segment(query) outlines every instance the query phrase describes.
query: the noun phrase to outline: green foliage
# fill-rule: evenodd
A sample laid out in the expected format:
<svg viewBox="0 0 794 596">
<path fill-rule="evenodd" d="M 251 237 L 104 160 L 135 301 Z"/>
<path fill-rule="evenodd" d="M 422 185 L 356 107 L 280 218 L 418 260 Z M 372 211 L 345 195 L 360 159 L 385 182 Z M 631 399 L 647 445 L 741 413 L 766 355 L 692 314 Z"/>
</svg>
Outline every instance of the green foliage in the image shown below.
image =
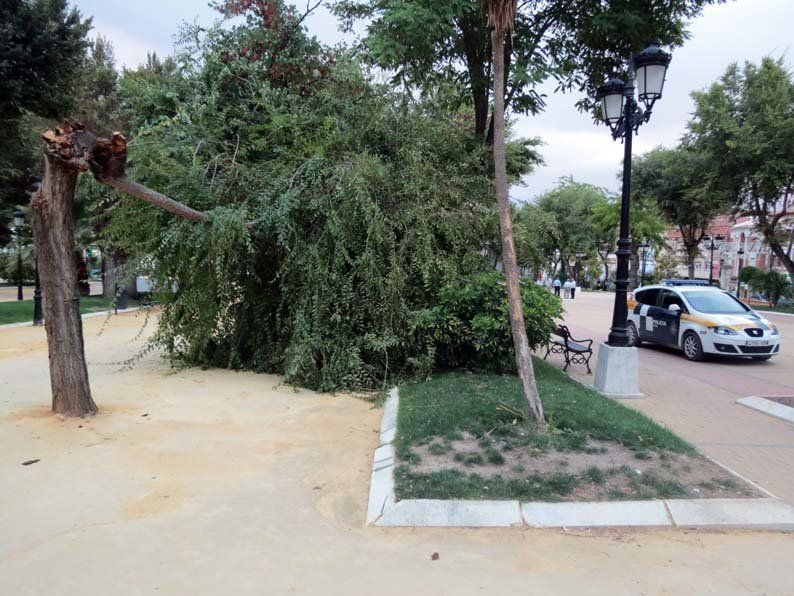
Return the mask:
<svg viewBox="0 0 794 596">
<path fill-rule="evenodd" d="M 692 146 L 683 145 L 673 149 L 657 148 L 634 161 L 632 166 L 633 188 L 633 199 L 653 202 L 668 222 L 677 227 L 681 234 L 686 250 L 687 264 L 692 266 L 699 253 L 699 244 L 712 220 L 729 209 L 731 197 L 724 189 L 720 190 L 715 179 L 716 169 L 705 152 L 699 152 Z"/>
<path fill-rule="evenodd" d="M 546 0 L 520 3 L 513 33 L 508 39 L 506 94 L 506 109 L 524 113 L 537 113 L 545 107 L 545 98 L 538 87 L 549 78 L 557 79 L 562 89 L 588 89 L 600 84 L 614 72 L 623 68 L 627 57 L 650 39 L 657 38 L 667 45 L 680 45 L 685 38 L 684 20 L 696 16 L 709 0 L 606 2 L 599 0 Z M 355 21 L 367 21 L 367 32 L 362 43 L 363 54 L 379 67 L 393 73 L 396 82 L 431 93 L 440 88 L 448 88 L 447 101 L 454 110 L 468 97 L 475 112 L 474 133 L 483 138 L 488 130 L 488 112 L 492 55 L 487 2 L 477 0 L 335 0 L 333 9 L 350 31 Z"/>
<path fill-rule="evenodd" d="M 348 54 L 320 49 L 286 18 L 277 18 L 272 27 L 289 26 L 284 56 L 310 54 L 328 65 L 328 71 L 307 87 L 304 69 L 272 69 L 268 61 L 252 60 L 242 50 L 278 34 L 256 19 L 243 26 L 187 32 L 186 51 L 174 69 L 151 65 L 123 75 L 120 88 L 128 106 L 142 96 L 145 116 L 132 120 L 138 134 L 128 144 L 131 177 L 208 214 L 207 222 L 186 222 L 138 201 L 123 199 L 115 206 L 105 237 L 153 277 L 164 310 L 155 340 L 178 363 L 283 373 L 287 382 L 324 390 L 381 386 L 398 376 L 428 371 L 434 362 L 433 342 L 418 326 L 421 316 L 437 302 L 440 288 L 462 275 L 482 270 L 486 266 L 479 252 L 488 214 L 493 210 L 493 192 L 483 148 L 454 120 L 435 106 L 372 86 Z"/>
<path fill-rule="evenodd" d="M 0 122 L 3 132 L 0 142 L 0 247 L 11 240 L 7 225 L 16 204 L 24 204 L 27 200 L 24 190 L 38 166 L 40 151 L 32 130 L 37 122 L 37 117 L 56 118 L 65 115 L 73 105 L 74 73 L 79 72 L 91 19 L 83 20 L 77 10 L 68 8 L 66 0 L 3 0 L 0 5 Z"/>
<path fill-rule="evenodd" d="M 738 275 L 738 281 L 744 283 L 749 284 L 753 280 L 761 277 L 764 275 L 764 271 L 756 267 L 752 266 L 744 266 L 740 271 Z"/>
<path fill-rule="evenodd" d="M 605 235 L 601 222 L 594 217 L 601 209 L 605 209 L 613 199 L 602 189 L 589 184 L 577 182 L 571 177 L 561 178 L 556 188 L 537 198 L 533 206 L 522 207 L 531 214 L 535 209 L 548 218 L 547 227 L 554 232 L 534 236 L 536 242 L 540 242 L 538 249 L 544 256 L 555 255 L 560 259 L 560 276 L 569 277 L 568 266 L 578 251 L 592 251 L 594 240 Z M 606 226 L 614 232 L 614 224 L 610 221 Z"/>
<path fill-rule="evenodd" d="M 504 276 L 496 272 L 489 272 L 457 279 L 443 287 L 439 294 L 437 305 L 422 315 L 419 326 L 419 332 L 428 334 L 434 346 L 437 365 L 444 368 L 464 366 L 493 371 L 515 370 L 515 358 L 505 286 Z M 554 319 L 561 315 L 561 301 L 533 283 L 522 282 L 521 290 L 527 334 L 530 346 L 534 348 L 545 343 L 554 327 Z"/>
<path fill-rule="evenodd" d="M 777 257 L 783 262 L 790 275 L 794 275 L 794 263 L 785 249 L 789 236 L 785 213 L 790 210 L 789 198 L 794 188 L 794 77 L 782 60 L 764 57 L 759 65 L 747 63 L 741 68 L 736 64 L 731 65 L 722 77 L 707 90 L 693 94 L 696 107 L 694 117 L 690 123 L 690 142 L 710 157 L 713 168 L 711 189 L 729 194 L 734 200 L 734 212 L 755 218 L 756 228 Z"/>
<path fill-rule="evenodd" d="M 747 267 L 742 270 L 742 273 L 750 269 L 747 279 L 741 279 L 741 281 L 746 281 L 751 289 L 762 294 L 767 301 L 770 307 L 776 307 L 781 298 L 790 296 L 792 284 L 786 275 L 773 270 L 764 271 L 751 267 Z"/>
<path fill-rule="evenodd" d="M 0 278 L 10 282 L 16 283 L 19 278 L 19 263 L 17 250 L 15 249 L 6 252 L 0 252 Z M 21 248 L 22 260 L 22 278 L 25 283 L 32 281 L 35 275 L 35 261 L 33 252 L 30 246 Z"/>
</svg>

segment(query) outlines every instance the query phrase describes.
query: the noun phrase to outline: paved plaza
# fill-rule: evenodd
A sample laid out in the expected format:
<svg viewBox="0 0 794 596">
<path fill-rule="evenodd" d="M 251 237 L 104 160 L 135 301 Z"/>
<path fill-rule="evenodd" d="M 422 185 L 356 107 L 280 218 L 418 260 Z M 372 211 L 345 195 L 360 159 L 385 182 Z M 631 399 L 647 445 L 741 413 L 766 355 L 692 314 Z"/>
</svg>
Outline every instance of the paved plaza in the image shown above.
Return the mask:
<svg viewBox="0 0 794 596">
<path fill-rule="evenodd" d="M 526 529 L 410 529 L 365 527 L 369 477 L 382 411 L 361 400 L 342 395 L 321 395 L 280 385 L 278 377 L 226 371 L 172 370 L 156 355 L 149 354 L 128 370 L 119 364 L 140 350 L 143 313 L 85 320 L 87 353 L 95 398 L 102 412 L 95 418 L 61 420 L 50 414 L 44 329 L 27 327 L 0 330 L 0 486 L 0 594 L 26 595 L 227 594 L 471 594 L 789 594 L 794 540 L 790 534 L 667 530 L 574 532 Z M 655 396 L 635 404 L 663 421 L 679 421 L 676 430 L 695 434 L 699 427 L 716 443 L 741 443 L 746 430 L 734 437 L 717 433 L 694 386 L 669 399 L 661 387 Z M 780 442 L 784 424 L 736 405 L 737 410 L 767 431 L 753 438 L 753 443 Z M 726 389 L 712 398 L 715 407 L 730 409 Z M 672 417 L 668 399 L 692 408 Z M 669 374 L 664 386 L 676 389 L 681 380 Z M 770 488 L 785 489 L 786 480 Z"/>
<path fill-rule="evenodd" d="M 704 362 L 687 362 L 677 350 L 645 344 L 639 348 L 640 384 L 645 399 L 622 401 L 627 405 L 643 412 L 694 444 L 703 452 L 789 502 L 794 503 L 794 427 L 791 423 L 776 419 L 736 403 L 737 399 L 749 396 L 780 395 L 794 395 L 794 316 L 764 314 L 779 327 L 781 335 L 781 354 L 766 362 L 724 359 L 711 359 Z M 593 338 L 598 344 L 606 339 L 611 321 L 614 294 L 582 292 L 575 300 L 564 300 L 565 320 L 574 336 Z M 581 366 L 574 365 L 568 370 L 579 380 L 592 384 L 594 375 L 587 375 Z M 561 365 L 562 358 L 558 356 L 554 361 Z"/>
</svg>

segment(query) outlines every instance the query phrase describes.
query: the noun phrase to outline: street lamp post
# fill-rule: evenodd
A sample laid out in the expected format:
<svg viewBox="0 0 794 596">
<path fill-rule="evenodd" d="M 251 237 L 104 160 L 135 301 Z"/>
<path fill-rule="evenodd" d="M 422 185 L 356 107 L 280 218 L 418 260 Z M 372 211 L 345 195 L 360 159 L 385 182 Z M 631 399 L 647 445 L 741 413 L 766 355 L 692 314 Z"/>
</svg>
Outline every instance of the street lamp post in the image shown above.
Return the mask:
<svg viewBox="0 0 794 596">
<path fill-rule="evenodd" d="M 713 285 L 713 272 L 714 250 L 720 246 L 715 244 L 715 240 L 720 243 L 724 238 L 720 234 L 715 236 L 709 236 L 704 239 L 710 243 L 706 248 L 710 250 L 710 258 L 709 281 L 709 285 Z"/>
<path fill-rule="evenodd" d="M 633 136 L 641 125 L 649 121 L 653 106 L 662 96 L 665 77 L 671 56 L 662 50 L 656 41 L 633 58 L 633 66 L 626 82 L 618 78 L 613 78 L 597 89 L 596 99 L 600 102 L 601 118 L 609 127 L 614 140 L 623 139 L 624 153 L 620 220 L 617 258 L 616 289 L 611 328 L 605 349 L 599 350 L 599 360 L 596 377 L 596 387 L 609 394 L 635 394 L 639 392 L 637 359 L 636 350 L 624 353 L 609 348 L 629 348 L 630 344 L 627 321 L 627 292 L 629 284 L 630 230 L 629 226 L 632 143 Z M 635 96 L 634 78 L 636 74 L 637 94 L 645 109 L 641 108 Z"/>
<path fill-rule="evenodd" d="M 33 322 L 34 326 L 39 326 L 43 324 L 42 295 L 40 281 L 38 257 L 38 251 L 36 251 L 35 258 L 35 270 L 34 305 Z M 31 199 L 39 191 L 41 184 L 40 179 L 34 179 L 26 191 Z"/>
<path fill-rule="evenodd" d="M 637 246 L 641 251 L 642 258 L 640 286 L 643 286 L 645 282 L 646 268 L 646 263 L 648 251 L 650 245 L 646 243 L 641 243 Z"/>
<path fill-rule="evenodd" d="M 21 239 L 22 227 L 25 221 L 25 214 L 20 210 L 16 210 L 13 215 L 14 226 L 16 238 L 17 258 L 17 301 L 23 301 L 23 275 L 22 266 Z"/>
<path fill-rule="evenodd" d="M 737 274 L 737 284 L 736 297 L 740 298 L 741 279 L 740 279 L 744 261 L 743 258 L 745 253 L 744 249 L 740 247 L 737 252 L 737 255 L 739 259 Z"/>
<path fill-rule="evenodd" d="M 633 69 L 636 74 L 639 100 L 643 102 L 645 109 L 641 108 L 634 96 L 634 81 L 631 72 L 627 82 L 614 78 L 598 88 L 596 98 L 601 102 L 601 118 L 610 127 L 613 139 L 624 139 L 624 153 L 620 223 L 617 256 L 616 292 L 611 329 L 607 343 L 611 346 L 624 347 L 629 345 L 627 330 L 627 297 L 630 248 L 629 230 L 632 141 L 633 136 L 641 125 L 649 121 L 654 103 L 661 97 L 666 73 L 671 57 L 654 42 L 633 58 Z"/>
</svg>

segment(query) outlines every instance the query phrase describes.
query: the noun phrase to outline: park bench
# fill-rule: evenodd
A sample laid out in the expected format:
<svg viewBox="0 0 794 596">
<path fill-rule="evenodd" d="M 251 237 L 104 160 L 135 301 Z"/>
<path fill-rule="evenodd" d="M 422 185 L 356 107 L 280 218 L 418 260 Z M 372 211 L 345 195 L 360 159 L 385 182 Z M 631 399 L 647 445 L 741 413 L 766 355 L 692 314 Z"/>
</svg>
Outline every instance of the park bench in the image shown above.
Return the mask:
<svg viewBox="0 0 794 596">
<path fill-rule="evenodd" d="M 546 353 L 543 360 L 547 358 L 550 353 L 563 353 L 566 363 L 563 370 L 567 371 L 568 366 L 572 363 L 579 364 L 584 364 L 587 368 L 588 375 L 592 373 L 589 365 L 589 361 L 592 355 L 592 339 L 576 339 L 572 337 L 568 328 L 564 325 L 559 325 L 548 339 Z"/>
</svg>

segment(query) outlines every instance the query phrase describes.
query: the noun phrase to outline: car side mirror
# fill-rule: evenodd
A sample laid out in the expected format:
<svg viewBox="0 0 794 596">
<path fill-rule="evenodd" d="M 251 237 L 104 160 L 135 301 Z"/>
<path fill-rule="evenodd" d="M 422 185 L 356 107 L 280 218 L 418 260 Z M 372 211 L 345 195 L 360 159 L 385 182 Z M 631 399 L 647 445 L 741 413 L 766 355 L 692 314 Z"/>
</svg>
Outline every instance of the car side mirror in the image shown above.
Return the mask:
<svg viewBox="0 0 794 596">
<path fill-rule="evenodd" d="M 679 305 L 675 304 L 671 304 L 669 307 L 669 310 L 674 313 L 677 313 L 681 311 L 681 307 Z"/>
</svg>

